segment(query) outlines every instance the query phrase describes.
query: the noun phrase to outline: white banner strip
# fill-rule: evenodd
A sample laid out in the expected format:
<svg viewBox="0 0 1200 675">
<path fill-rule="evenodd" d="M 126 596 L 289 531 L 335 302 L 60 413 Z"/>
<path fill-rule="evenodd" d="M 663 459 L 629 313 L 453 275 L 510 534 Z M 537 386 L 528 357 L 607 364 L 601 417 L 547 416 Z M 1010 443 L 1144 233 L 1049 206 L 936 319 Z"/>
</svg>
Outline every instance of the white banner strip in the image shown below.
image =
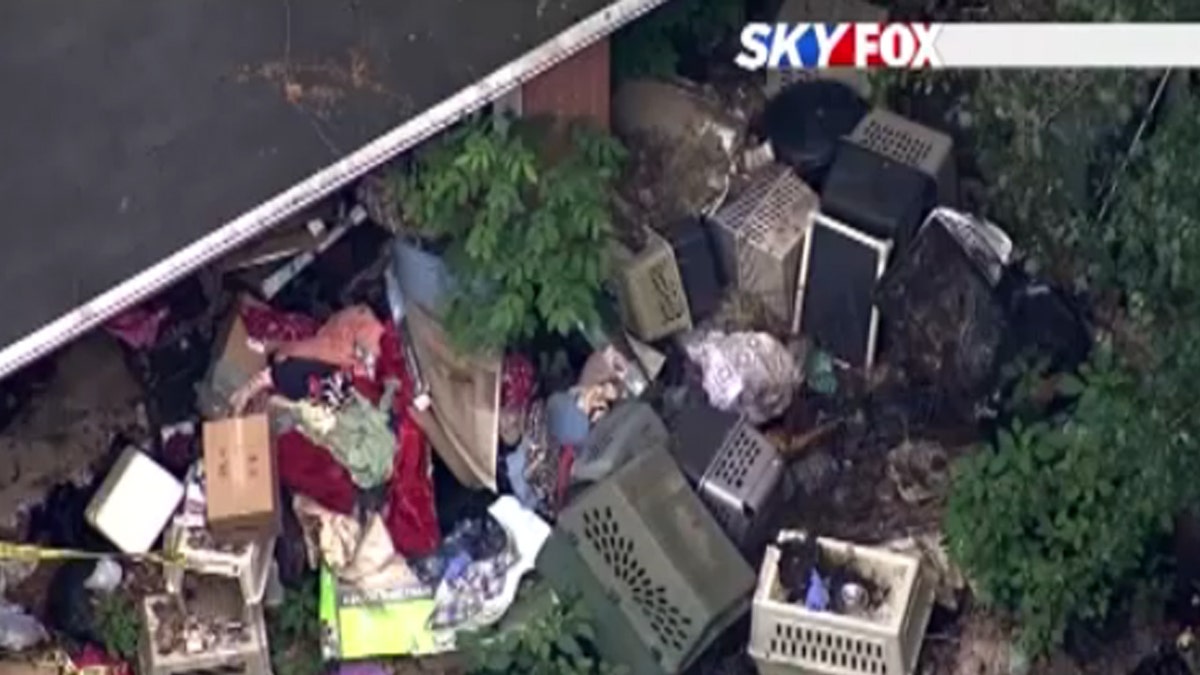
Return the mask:
<svg viewBox="0 0 1200 675">
<path fill-rule="evenodd" d="M 933 46 L 945 68 L 1123 68 L 1200 67 L 1200 24 L 1090 24 L 1084 23 L 1062 24 L 995 23 L 991 24 L 940 24 Z"/>
</svg>

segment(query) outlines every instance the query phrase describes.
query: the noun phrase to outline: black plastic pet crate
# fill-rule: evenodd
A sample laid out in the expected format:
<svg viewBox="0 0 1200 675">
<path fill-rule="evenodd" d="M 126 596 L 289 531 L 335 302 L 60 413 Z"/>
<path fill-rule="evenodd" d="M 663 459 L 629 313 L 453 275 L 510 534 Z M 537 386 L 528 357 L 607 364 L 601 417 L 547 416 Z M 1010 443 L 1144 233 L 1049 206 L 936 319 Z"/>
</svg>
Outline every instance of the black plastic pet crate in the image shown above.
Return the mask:
<svg viewBox="0 0 1200 675">
<path fill-rule="evenodd" d="M 955 207 L 958 201 L 958 185 L 953 142 L 949 135 L 923 125 L 885 109 L 877 108 L 862 119 L 848 138 L 850 142 L 923 172 L 936 182 L 937 205 Z"/>
<path fill-rule="evenodd" d="M 876 239 L 894 242 L 898 250 L 904 249 L 936 202 L 937 191 L 935 181 L 923 171 L 845 139 L 840 145 L 821 194 L 821 212 Z"/>
<path fill-rule="evenodd" d="M 746 613 L 755 582 L 754 573 L 693 491 L 670 455 L 663 449 L 638 455 L 614 474 L 585 492 L 560 513 L 557 529 L 568 544 L 550 542 L 539 556 L 538 569 L 562 593 L 581 592 L 596 622 L 597 648 L 606 660 L 629 667 L 635 673 L 675 675 L 689 666 L 717 637 Z"/>
<path fill-rule="evenodd" d="M 872 367 L 874 361 L 879 325 L 879 316 L 874 297 L 877 282 L 884 271 L 892 247 L 890 242 L 869 236 L 824 214 L 818 214 L 806 243 L 797 298 L 797 314 L 793 327 L 840 360 L 854 366 Z"/>
<path fill-rule="evenodd" d="M 677 421 L 675 454 L 683 471 L 696 486 L 698 494 L 732 540 L 745 552 L 752 552 L 769 541 L 772 517 L 792 495 L 792 485 L 785 470 L 785 463 L 772 443 L 744 418 L 702 404 L 681 412 Z"/>
<path fill-rule="evenodd" d="M 693 322 L 704 319 L 715 312 L 721 300 L 725 280 L 719 265 L 711 229 L 701 216 L 678 222 L 666 235 L 672 246 Z"/>
</svg>

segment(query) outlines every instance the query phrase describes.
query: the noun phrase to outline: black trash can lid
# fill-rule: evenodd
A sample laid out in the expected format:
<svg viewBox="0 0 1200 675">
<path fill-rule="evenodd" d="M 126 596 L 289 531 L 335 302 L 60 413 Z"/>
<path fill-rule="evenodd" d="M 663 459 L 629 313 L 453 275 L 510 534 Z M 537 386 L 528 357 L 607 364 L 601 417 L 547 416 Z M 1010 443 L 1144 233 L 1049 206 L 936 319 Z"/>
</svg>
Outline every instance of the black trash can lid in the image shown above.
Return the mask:
<svg viewBox="0 0 1200 675">
<path fill-rule="evenodd" d="M 835 81 L 819 80 L 791 84 L 768 102 L 763 118 L 766 134 L 779 161 L 792 167 L 812 186 L 818 185 L 832 162 L 840 138 L 851 133 L 868 111 L 868 104 L 849 86 Z"/>
</svg>

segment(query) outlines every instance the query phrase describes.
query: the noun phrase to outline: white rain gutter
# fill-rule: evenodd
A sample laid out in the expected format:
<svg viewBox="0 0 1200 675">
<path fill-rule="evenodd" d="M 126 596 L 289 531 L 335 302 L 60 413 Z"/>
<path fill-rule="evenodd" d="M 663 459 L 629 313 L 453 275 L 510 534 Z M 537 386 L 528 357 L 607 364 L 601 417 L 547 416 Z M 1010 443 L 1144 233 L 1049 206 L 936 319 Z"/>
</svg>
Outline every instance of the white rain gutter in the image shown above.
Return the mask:
<svg viewBox="0 0 1200 675">
<path fill-rule="evenodd" d="M 431 137 L 662 4 L 669 0 L 615 0 L 612 4 L 581 21 L 551 39 L 345 157 L 235 219 L 151 267 L 121 283 L 24 338 L 0 350 L 0 379 L 70 342 L 110 318 L 135 305 L 305 209 L 339 189 Z"/>
</svg>

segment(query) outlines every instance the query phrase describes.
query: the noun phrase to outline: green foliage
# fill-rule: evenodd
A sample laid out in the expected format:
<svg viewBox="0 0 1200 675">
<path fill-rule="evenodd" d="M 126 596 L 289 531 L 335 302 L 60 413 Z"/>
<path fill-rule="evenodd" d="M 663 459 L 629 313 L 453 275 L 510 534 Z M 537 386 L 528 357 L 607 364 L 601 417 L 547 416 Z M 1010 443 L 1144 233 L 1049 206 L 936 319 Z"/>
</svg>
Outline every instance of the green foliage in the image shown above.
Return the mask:
<svg viewBox="0 0 1200 675">
<path fill-rule="evenodd" d="M 574 599 L 549 604 L 519 628 L 504 631 L 494 630 L 471 634 L 459 634 L 458 641 L 468 662 L 470 675 L 507 675 L 519 673 L 523 675 L 616 675 L 620 670 L 602 662 L 594 655 L 592 647 L 594 635 L 590 620 L 582 604 Z"/>
<path fill-rule="evenodd" d="M 506 122 L 476 122 L 452 133 L 421 158 L 414 172 L 402 180 L 399 190 L 407 221 L 414 223 L 425 236 L 447 242 L 446 261 L 456 282 L 446 312 L 446 329 L 459 346 L 473 351 L 497 349 L 533 335 L 542 326 L 563 334 L 598 320 L 596 305 L 605 269 L 605 257 L 610 227 L 610 188 L 619 172 L 625 152 L 613 138 L 584 127 L 571 128 L 566 148 L 555 154 L 550 137 L 536 133 L 534 127 Z"/>
<path fill-rule="evenodd" d="M 321 633 L 318 605 L 318 592 L 315 576 L 310 576 L 295 588 L 285 588 L 284 602 L 278 608 L 268 611 L 266 619 L 273 672 L 291 675 L 318 675 L 324 670 L 320 651 Z"/>
<path fill-rule="evenodd" d="M 630 24 L 615 35 L 613 41 L 613 53 L 614 69 L 619 77 L 667 77 L 677 74 L 681 45 L 690 44 L 701 53 L 708 53 L 732 35 L 745 21 L 745 0 L 671 0 L 648 15 Z"/>
<path fill-rule="evenodd" d="M 132 601 L 119 591 L 100 595 L 94 599 L 95 619 L 95 629 L 105 648 L 110 655 L 131 663 L 136 661 L 141 638 L 140 622 L 137 611 Z"/>
<path fill-rule="evenodd" d="M 1080 395 L 1074 409 L 1064 418 L 1027 425 L 1019 421 L 1000 433 L 997 446 L 960 461 L 946 517 L 946 532 L 952 555 L 963 566 L 987 604 L 1013 613 L 1019 621 L 1022 642 L 1036 656 L 1057 645 L 1071 622 L 1104 620 L 1114 596 L 1146 562 L 1149 544 L 1166 531 L 1185 494 L 1187 471 L 1195 469 L 1161 402 L 1104 350 L 1079 378 L 1067 378 L 1062 384 L 1067 393 Z"/>
<path fill-rule="evenodd" d="M 1193 169 L 1200 143 L 1200 103 L 1190 96 L 1177 103 L 1167 119 L 1135 156 L 1109 215 L 1101 225 L 1093 255 L 1095 275 L 1104 285 L 1117 288 L 1129 297 L 1139 319 L 1146 321 L 1177 321 L 1199 316 L 1200 264 L 1200 186 Z"/>
</svg>

